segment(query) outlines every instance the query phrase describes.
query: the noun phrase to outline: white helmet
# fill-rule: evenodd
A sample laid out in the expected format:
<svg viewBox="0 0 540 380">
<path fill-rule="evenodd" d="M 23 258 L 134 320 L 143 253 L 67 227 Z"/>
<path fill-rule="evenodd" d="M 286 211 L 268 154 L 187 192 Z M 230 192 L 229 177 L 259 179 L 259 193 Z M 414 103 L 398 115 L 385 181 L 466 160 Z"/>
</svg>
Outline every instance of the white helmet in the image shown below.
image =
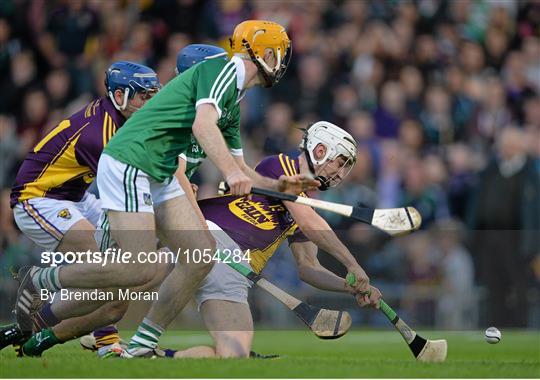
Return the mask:
<svg viewBox="0 0 540 380">
<path fill-rule="evenodd" d="M 300 149 L 307 152 L 308 157 L 308 165 L 313 174 L 315 174 L 313 164 L 323 165 L 336 159 L 340 156 L 344 157 L 346 161 L 342 168 L 348 168 L 347 172 L 342 175 L 337 174 L 333 178 L 327 179 L 321 176 L 317 177 L 321 183 L 320 190 L 326 190 L 330 187 L 336 186 L 342 179 L 346 177 L 356 162 L 357 146 L 356 142 L 350 134 L 344 130 L 333 124 L 325 121 L 320 121 L 308 127 L 305 131 L 303 139 L 299 146 Z M 318 144 L 323 144 L 326 148 L 326 154 L 321 158 L 317 160 L 314 156 L 313 151 Z"/>
</svg>

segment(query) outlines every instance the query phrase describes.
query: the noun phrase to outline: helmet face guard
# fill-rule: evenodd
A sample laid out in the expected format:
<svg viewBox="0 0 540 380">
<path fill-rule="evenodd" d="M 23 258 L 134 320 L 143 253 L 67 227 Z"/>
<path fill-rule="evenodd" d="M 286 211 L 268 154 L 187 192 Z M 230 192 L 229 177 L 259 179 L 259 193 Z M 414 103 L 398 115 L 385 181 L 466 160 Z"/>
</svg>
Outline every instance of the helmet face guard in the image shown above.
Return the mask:
<svg viewBox="0 0 540 380">
<path fill-rule="evenodd" d="M 305 152 L 309 169 L 315 177 L 321 183 L 319 190 L 324 191 L 341 183 L 348 175 L 356 163 L 356 143 L 350 134 L 333 124 L 325 121 L 321 121 L 312 125 L 304 130 L 304 135 L 300 145 L 300 149 Z M 313 151 L 320 143 L 326 147 L 326 152 L 324 156 L 317 159 L 314 155 Z M 326 172 L 325 168 L 339 164 L 340 168 L 332 167 L 329 169 L 336 172 L 328 178 L 321 174 L 317 175 L 314 164 L 318 165 L 319 173 Z M 341 158 L 343 162 L 337 162 Z"/>
<path fill-rule="evenodd" d="M 322 171 L 327 167 L 334 165 L 340 165 L 340 166 L 337 172 L 329 178 L 321 175 L 317 176 L 317 179 L 321 182 L 321 186 L 325 185 L 324 186 L 324 190 L 334 187 L 340 184 L 348 175 L 354 166 L 356 162 L 356 157 L 352 157 L 350 156 L 346 157 L 342 155 L 337 158 L 343 158 L 344 162 L 342 163 L 337 163 L 337 159 L 332 161 L 328 161 L 321 167 L 320 171 Z"/>
<path fill-rule="evenodd" d="M 252 61 L 256 65 L 264 80 L 264 87 L 268 88 L 278 83 L 280 79 L 284 76 L 290 62 L 292 55 L 292 46 L 290 41 L 284 52 L 283 49 L 279 47 L 272 49 L 274 53 L 274 57 L 276 61 L 274 68 L 272 68 L 264 61 L 264 57 L 256 56 L 248 41 L 244 39 L 242 43 L 245 49 L 248 53 Z"/>
</svg>

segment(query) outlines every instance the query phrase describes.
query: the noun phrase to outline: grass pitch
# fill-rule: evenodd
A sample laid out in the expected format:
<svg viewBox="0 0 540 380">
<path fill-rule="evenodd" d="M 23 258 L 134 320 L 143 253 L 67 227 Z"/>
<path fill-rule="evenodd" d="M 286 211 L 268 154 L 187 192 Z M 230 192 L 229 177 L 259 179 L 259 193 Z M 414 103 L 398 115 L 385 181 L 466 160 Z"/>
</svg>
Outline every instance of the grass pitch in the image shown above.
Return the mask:
<svg viewBox="0 0 540 380">
<path fill-rule="evenodd" d="M 343 338 L 333 341 L 319 340 L 307 331 L 260 331 L 255 333 L 254 350 L 264 354 L 278 353 L 282 358 L 272 360 L 250 359 L 229 359 L 225 360 L 191 359 L 178 360 L 164 359 L 134 359 L 130 360 L 114 359 L 105 360 L 99 359 L 91 352 L 82 350 L 77 341 L 58 346 L 45 353 L 42 358 L 16 358 L 12 349 L 8 347 L 0 352 L 0 377 L 62 377 L 67 378 L 90 377 L 94 378 L 109 377 L 151 377 L 242 377 L 246 378 L 267 377 L 279 378 L 288 377 L 424 377 L 428 378 L 447 377 L 485 377 L 540 378 L 540 331 L 503 331 L 503 339 L 499 344 L 489 345 L 483 339 L 483 332 L 477 331 L 462 333 L 440 332 L 421 332 L 422 336 L 433 339 L 444 338 L 448 340 L 448 357 L 446 362 L 441 364 L 422 364 L 415 361 L 399 334 L 393 330 L 377 331 L 352 331 Z M 162 347 L 183 348 L 195 345 L 206 345 L 211 343 L 209 336 L 202 332 L 169 332 L 161 340 Z M 129 332 L 123 332 L 123 336 L 129 337 Z"/>
</svg>

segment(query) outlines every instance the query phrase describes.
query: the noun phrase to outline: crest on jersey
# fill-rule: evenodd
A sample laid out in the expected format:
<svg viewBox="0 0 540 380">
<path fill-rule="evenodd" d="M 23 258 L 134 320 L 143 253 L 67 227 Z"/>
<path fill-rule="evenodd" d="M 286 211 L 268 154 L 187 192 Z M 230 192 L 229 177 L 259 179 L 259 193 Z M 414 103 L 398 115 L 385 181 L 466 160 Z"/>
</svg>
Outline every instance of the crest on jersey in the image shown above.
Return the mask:
<svg viewBox="0 0 540 380">
<path fill-rule="evenodd" d="M 143 193 L 143 199 L 145 204 L 151 206 L 153 204 L 152 199 L 152 197 L 150 193 Z"/>
<path fill-rule="evenodd" d="M 67 208 L 66 208 L 62 210 L 56 215 L 59 217 L 65 219 L 71 219 L 71 214 Z"/>
</svg>

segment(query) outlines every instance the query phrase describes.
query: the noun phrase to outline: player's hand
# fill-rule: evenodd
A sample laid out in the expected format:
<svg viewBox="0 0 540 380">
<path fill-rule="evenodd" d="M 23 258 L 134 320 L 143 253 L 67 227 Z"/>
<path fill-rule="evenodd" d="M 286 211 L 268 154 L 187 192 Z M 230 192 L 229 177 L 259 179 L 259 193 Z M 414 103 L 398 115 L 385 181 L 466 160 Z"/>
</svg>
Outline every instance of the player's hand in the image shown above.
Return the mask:
<svg viewBox="0 0 540 380">
<path fill-rule="evenodd" d="M 192 183 L 190 183 L 194 196 L 197 197 L 198 187 L 196 184 Z"/>
<path fill-rule="evenodd" d="M 251 193 L 252 184 L 252 180 L 240 170 L 234 172 L 226 178 L 226 181 L 229 186 L 230 190 L 230 194 L 235 195 L 245 195 Z"/>
<path fill-rule="evenodd" d="M 369 278 L 366 273 L 359 265 L 356 265 L 348 268 L 348 272 L 354 275 L 356 280 L 354 284 L 346 284 L 350 287 L 356 292 L 354 293 L 359 293 L 368 294 L 370 290 Z"/>
<path fill-rule="evenodd" d="M 311 175 L 299 174 L 292 176 L 287 176 L 283 175 L 279 177 L 277 187 L 277 191 L 296 195 L 306 191 L 312 191 L 317 189 L 320 185 L 319 181 L 314 179 Z"/>
<path fill-rule="evenodd" d="M 370 306 L 379 309 L 380 307 L 380 302 L 382 295 L 380 291 L 376 287 L 370 286 L 370 290 L 369 294 L 357 293 L 355 296 L 357 302 L 361 307 Z"/>
</svg>

